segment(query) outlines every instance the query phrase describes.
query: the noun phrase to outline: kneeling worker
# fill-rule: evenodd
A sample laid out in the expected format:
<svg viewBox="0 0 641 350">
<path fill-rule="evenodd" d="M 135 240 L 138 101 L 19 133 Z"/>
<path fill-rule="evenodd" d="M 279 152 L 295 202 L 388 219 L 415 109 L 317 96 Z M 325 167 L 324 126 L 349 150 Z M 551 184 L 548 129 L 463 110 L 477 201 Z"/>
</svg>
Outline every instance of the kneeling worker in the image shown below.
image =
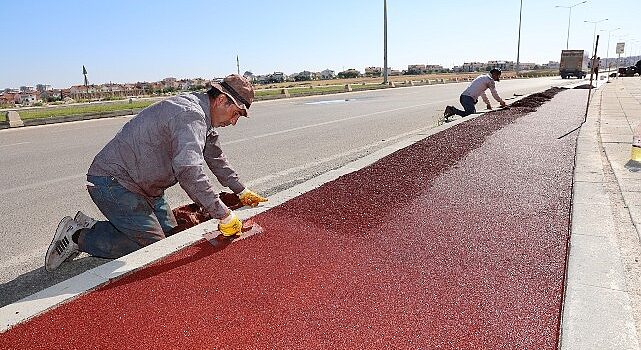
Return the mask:
<svg viewBox="0 0 641 350">
<path fill-rule="evenodd" d="M 164 190 L 179 183 L 192 200 L 205 209 L 212 217 L 220 220 L 218 228 L 224 236 L 232 236 L 241 234 L 242 223 L 233 212 L 221 201 L 204 169 L 205 162 L 221 184 L 239 195 L 242 204 L 252 206 L 268 200 L 244 187 L 222 151 L 216 128 L 236 124 L 240 116 L 245 116 L 254 98 L 254 89 L 247 79 L 238 75 L 230 75 L 219 83 L 215 83 L 207 93 L 190 93 L 169 98 L 146 108 L 124 125 L 111 141 L 96 155 L 87 173 L 87 188 L 91 198 L 108 221 L 97 221 L 78 211 L 74 219 L 67 217 L 62 219 L 46 254 L 44 267 L 49 271 L 54 270 L 64 262 L 73 260 L 81 251 L 102 258 L 118 258 L 165 238 L 177 225 L 176 220 L 164 197 Z"/>
<path fill-rule="evenodd" d="M 492 109 L 490 102 L 484 91 L 489 88 L 495 100 L 500 103 L 501 108 L 506 106 L 505 101 L 501 99 L 496 90 L 495 83 L 496 82 L 500 81 L 501 70 L 497 68 L 494 68 L 490 70 L 489 74 L 481 75 L 474 79 L 466 90 L 460 95 L 460 102 L 464 109 L 463 112 L 453 106 L 446 106 L 443 117 L 448 118 L 453 115 L 457 115 L 465 117 L 476 112 L 475 105 L 478 101 L 478 97 L 480 96 L 486 104 L 487 109 Z"/>
</svg>

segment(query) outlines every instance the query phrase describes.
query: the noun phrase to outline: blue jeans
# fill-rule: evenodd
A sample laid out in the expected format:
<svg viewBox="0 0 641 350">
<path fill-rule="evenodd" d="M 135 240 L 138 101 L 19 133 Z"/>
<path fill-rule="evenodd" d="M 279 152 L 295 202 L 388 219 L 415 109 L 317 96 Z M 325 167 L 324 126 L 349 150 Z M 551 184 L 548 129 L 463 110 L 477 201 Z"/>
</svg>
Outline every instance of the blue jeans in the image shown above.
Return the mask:
<svg viewBox="0 0 641 350">
<path fill-rule="evenodd" d="M 476 101 L 470 96 L 464 95 L 460 95 L 460 102 L 464 109 L 463 111 L 460 110 L 456 108 L 454 108 L 454 113 L 457 115 L 464 117 L 468 116 L 468 115 L 476 113 L 475 107 Z"/>
<path fill-rule="evenodd" d="M 166 200 L 162 197 L 150 199 L 128 190 L 119 184 L 114 177 L 88 175 L 87 180 L 95 186 L 86 186 L 92 199 L 108 221 L 98 221 L 91 229 L 84 229 L 79 233 L 78 243 L 80 250 L 94 256 L 106 258 L 118 258 L 162 239 L 177 226 L 176 220 Z"/>
</svg>

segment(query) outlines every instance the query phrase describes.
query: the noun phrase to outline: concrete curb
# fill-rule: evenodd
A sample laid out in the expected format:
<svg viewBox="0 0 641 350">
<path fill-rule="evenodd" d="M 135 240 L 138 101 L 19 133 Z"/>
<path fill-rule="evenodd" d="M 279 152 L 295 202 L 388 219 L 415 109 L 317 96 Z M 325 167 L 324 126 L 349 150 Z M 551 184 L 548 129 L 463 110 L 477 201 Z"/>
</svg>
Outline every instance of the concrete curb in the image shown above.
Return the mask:
<svg viewBox="0 0 641 350">
<path fill-rule="evenodd" d="M 57 123 L 78 121 L 96 119 L 104 118 L 108 118 L 131 115 L 139 113 L 142 109 L 129 109 L 113 112 L 109 112 L 94 114 L 76 115 L 64 116 L 60 117 L 38 118 L 22 120 L 24 126 L 31 126 L 51 124 Z M 6 129 L 10 128 L 9 122 L 0 122 L 0 129 Z"/>
</svg>

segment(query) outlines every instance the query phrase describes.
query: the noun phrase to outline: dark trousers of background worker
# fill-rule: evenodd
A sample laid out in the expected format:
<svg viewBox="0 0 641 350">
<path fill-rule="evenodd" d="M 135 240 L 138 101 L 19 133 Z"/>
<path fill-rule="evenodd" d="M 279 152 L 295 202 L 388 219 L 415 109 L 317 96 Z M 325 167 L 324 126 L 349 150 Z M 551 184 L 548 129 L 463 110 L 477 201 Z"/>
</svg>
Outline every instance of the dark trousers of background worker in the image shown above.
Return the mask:
<svg viewBox="0 0 641 350">
<path fill-rule="evenodd" d="M 472 97 L 470 96 L 465 95 L 461 95 L 460 98 L 460 102 L 464 109 L 465 110 L 460 110 L 452 106 L 454 114 L 464 117 L 468 116 L 468 115 L 476 113 L 475 105 L 477 101 Z"/>
</svg>

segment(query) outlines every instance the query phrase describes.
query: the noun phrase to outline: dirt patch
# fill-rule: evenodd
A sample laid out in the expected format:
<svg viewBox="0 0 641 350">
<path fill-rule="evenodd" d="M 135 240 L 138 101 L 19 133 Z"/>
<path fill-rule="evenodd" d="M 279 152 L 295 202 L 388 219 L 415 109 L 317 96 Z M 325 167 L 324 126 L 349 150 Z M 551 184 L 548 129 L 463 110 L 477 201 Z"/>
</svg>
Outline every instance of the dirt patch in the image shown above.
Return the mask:
<svg viewBox="0 0 641 350">
<path fill-rule="evenodd" d="M 588 89 L 593 88 L 591 89 L 597 88 L 589 84 L 582 84 L 584 85 L 580 85 L 573 88 L 574 89 Z"/>
<path fill-rule="evenodd" d="M 174 229 L 170 235 L 177 233 L 211 219 L 212 218 L 210 214 L 197 204 L 192 203 L 173 209 L 172 211 L 178 224 Z M 219 197 L 222 201 L 229 209 L 234 210 L 243 207 L 237 195 L 226 192 L 220 192 Z"/>
<path fill-rule="evenodd" d="M 540 106 L 546 102 L 552 99 L 555 95 L 561 91 L 565 90 L 568 88 L 557 87 L 553 87 L 542 92 L 533 94 L 511 104 L 510 107 L 513 108 L 523 108 L 525 112 L 532 112 L 536 110 Z"/>
</svg>

